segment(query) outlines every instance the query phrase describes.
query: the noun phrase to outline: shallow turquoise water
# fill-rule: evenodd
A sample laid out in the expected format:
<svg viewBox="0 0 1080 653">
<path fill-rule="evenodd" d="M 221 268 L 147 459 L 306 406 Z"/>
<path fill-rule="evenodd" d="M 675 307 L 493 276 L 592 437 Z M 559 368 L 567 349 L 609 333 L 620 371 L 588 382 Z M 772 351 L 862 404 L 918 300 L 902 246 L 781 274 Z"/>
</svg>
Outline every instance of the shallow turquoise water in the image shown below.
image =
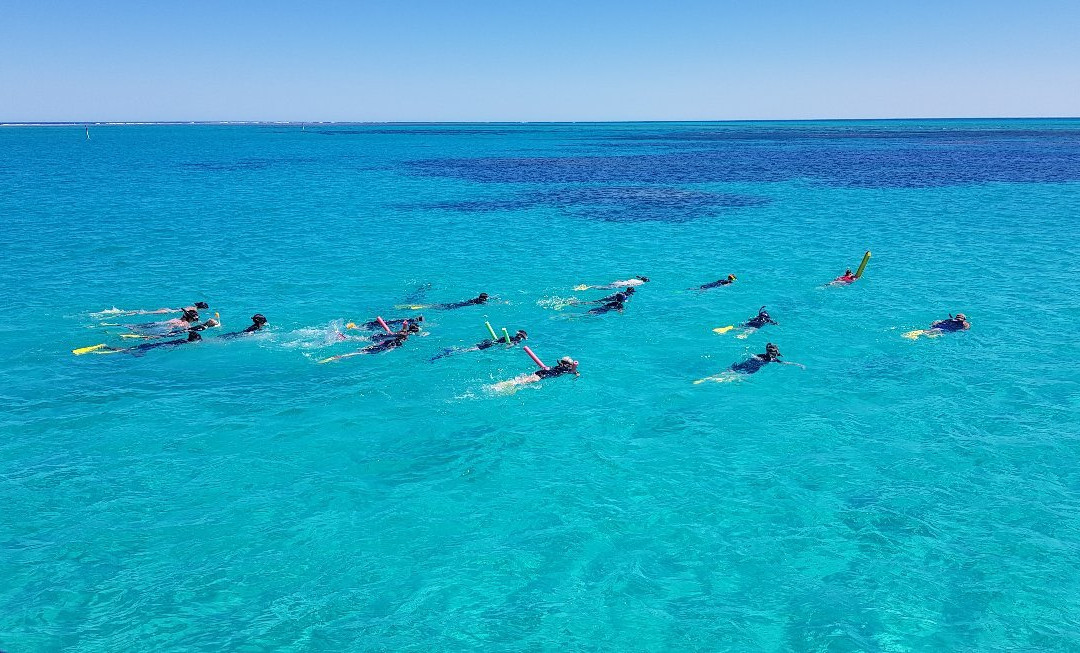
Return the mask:
<svg viewBox="0 0 1080 653">
<path fill-rule="evenodd" d="M 1080 121 L 540 125 L 126 126 L 72 127 L 0 127 L 0 288 L 9 308 L 0 328 L 0 648 L 7 651 L 226 650 L 1074 650 L 1080 647 L 1080 366 L 1077 219 L 1080 214 Z M 89 313 L 112 307 L 155 308 L 206 300 L 232 331 L 262 311 L 273 327 L 259 337 L 130 355 L 72 357 L 71 348 L 120 340 Z M 317 365 L 316 360 L 361 346 L 335 339 L 344 321 L 402 314 L 394 304 L 466 299 L 482 290 L 500 298 L 492 305 L 426 315 L 427 334 L 388 354 Z M 521 350 L 493 350 L 428 361 L 440 349 L 483 340 L 485 322 L 529 330 L 531 348 L 549 362 L 567 353 L 582 361 L 580 379 L 553 378 L 508 396 L 485 388 L 533 367 Z M 583 319 L 551 305 L 579 283 L 602 283 L 638 274 L 651 277 L 621 313 Z M 691 384 L 763 348 L 768 340 L 807 370 L 774 365 L 732 384 Z M 971 332 L 912 342 L 899 336 L 959 310 L 970 316 Z M 710 331 L 748 318 L 764 303 L 779 323 L 743 340 Z M 873 250 L 865 278 L 847 289 L 819 287 Z M 740 281 L 705 294 L 685 290 L 732 272 Z"/>
</svg>

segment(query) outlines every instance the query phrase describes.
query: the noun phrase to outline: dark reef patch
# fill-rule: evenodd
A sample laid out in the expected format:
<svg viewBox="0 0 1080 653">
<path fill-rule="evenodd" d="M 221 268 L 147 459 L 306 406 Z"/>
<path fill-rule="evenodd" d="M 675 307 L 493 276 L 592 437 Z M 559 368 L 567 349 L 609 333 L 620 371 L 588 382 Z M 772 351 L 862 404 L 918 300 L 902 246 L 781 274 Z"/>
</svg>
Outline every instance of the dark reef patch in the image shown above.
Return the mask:
<svg viewBox="0 0 1080 653">
<path fill-rule="evenodd" d="M 567 214 L 590 219 L 612 222 L 684 222 L 737 209 L 763 206 L 769 203 L 769 198 L 659 186 L 594 186 L 547 189 L 523 193 L 507 199 L 476 199 L 409 205 L 402 208 L 426 210 L 443 210 L 465 212 L 490 212 L 524 210 L 539 208 L 554 208 Z"/>
</svg>

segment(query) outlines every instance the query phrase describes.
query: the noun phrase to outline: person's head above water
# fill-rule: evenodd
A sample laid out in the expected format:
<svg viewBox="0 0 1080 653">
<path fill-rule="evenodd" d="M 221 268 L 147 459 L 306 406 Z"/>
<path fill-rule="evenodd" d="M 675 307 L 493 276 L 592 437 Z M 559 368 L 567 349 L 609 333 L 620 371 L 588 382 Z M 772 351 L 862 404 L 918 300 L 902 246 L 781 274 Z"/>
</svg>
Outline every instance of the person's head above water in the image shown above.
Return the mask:
<svg viewBox="0 0 1080 653">
<path fill-rule="evenodd" d="M 522 329 L 519 329 L 516 333 L 514 337 L 520 340 L 527 340 L 528 338 L 526 331 Z"/>
<path fill-rule="evenodd" d="M 579 363 L 570 356 L 565 356 L 560 358 L 558 362 L 558 366 L 564 368 L 568 368 L 575 371 Z"/>
<path fill-rule="evenodd" d="M 632 286 L 627 288 L 621 293 L 628 297 L 630 295 L 635 293 L 636 289 Z"/>
<path fill-rule="evenodd" d="M 853 274 L 851 269 L 846 269 L 844 275 L 842 276 L 852 276 Z"/>
<path fill-rule="evenodd" d="M 251 317 L 252 322 L 257 326 L 261 327 L 267 324 L 267 320 L 261 313 L 257 313 Z"/>
<path fill-rule="evenodd" d="M 965 314 L 963 313 L 957 313 L 953 319 L 956 321 L 961 322 L 966 322 L 967 318 Z"/>
<path fill-rule="evenodd" d="M 201 301 L 197 302 L 196 301 L 193 305 L 195 309 L 204 310 L 205 310 L 209 309 L 209 305 L 205 302 Z"/>
<path fill-rule="evenodd" d="M 481 302 L 485 302 L 489 297 L 490 296 L 486 293 L 483 292 L 478 295 L 477 299 Z"/>
<path fill-rule="evenodd" d="M 774 360 L 778 359 L 781 355 L 776 345 L 772 343 L 766 343 L 766 349 L 765 358 L 769 360 Z"/>
<path fill-rule="evenodd" d="M 727 280 L 729 281 L 733 281 L 737 280 L 737 279 L 736 275 L 732 274 L 730 274 L 727 276 Z"/>
<path fill-rule="evenodd" d="M 180 319 L 186 322 L 195 322 L 199 320 L 199 313 L 194 309 L 185 309 L 181 318 Z"/>
<path fill-rule="evenodd" d="M 637 279 L 643 282 L 649 282 L 650 280 L 648 277 L 639 275 L 634 278 Z"/>
</svg>

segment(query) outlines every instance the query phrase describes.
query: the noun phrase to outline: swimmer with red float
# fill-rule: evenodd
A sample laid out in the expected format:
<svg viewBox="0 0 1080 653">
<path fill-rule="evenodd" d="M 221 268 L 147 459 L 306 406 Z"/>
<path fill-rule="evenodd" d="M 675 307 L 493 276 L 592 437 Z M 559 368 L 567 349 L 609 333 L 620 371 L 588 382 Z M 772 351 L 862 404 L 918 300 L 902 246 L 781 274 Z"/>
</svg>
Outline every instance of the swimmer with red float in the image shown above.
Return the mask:
<svg viewBox="0 0 1080 653">
<path fill-rule="evenodd" d="M 856 272 L 852 273 L 851 269 L 846 269 L 844 274 L 836 278 L 827 285 L 849 285 L 860 279 L 871 256 L 871 252 L 867 250 Z"/>
</svg>

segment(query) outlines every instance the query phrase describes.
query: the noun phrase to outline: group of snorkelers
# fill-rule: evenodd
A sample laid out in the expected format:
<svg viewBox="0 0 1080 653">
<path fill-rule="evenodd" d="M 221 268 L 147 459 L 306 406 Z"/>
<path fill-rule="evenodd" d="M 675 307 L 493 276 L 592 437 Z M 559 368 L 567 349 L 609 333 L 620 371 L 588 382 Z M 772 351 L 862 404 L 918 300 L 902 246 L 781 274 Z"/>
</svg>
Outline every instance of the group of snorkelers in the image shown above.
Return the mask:
<svg viewBox="0 0 1080 653">
<path fill-rule="evenodd" d="M 200 301 L 180 308 L 165 308 L 153 310 L 142 310 L 126 311 L 118 309 L 111 309 L 96 315 L 115 317 L 180 313 L 180 317 L 164 320 L 133 324 L 108 324 L 108 326 L 121 326 L 129 332 L 120 337 L 147 340 L 151 341 L 128 347 L 119 347 L 103 344 L 72 350 L 77 355 L 92 353 L 100 354 L 117 353 L 129 353 L 138 356 L 154 349 L 168 348 L 200 342 L 203 338 L 201 333 L 208 329 L 222 326 L 219 314 L 202 322 L 199 310 L 209 310 L 209 304 Z M 229 340 L 254 333 L 264 328 L 269 322 L 260 312 L 251 317 L 252 324 L 242 330 L 219 335 L 216 339 Z"/>
<path fill-rule="evenodd" d="M 129 347 L 114 347 L 104 344 L 78 349 L 72 353 L 126 353 L 141 354 L 153 349 L 172 347 L 199 342 L 205 330 L 220 326 L 219 315 L 201 322 L 199 311 L 210 309 L 206 302 L 196 302 L 190 306 L 142 311 L 123 311 L 112 308 L 101 315 L 122 316 L 180 313 L 179 317 L 160 321 L 120 325 L 132 332 L 122 337 L 147 339 L 153 341 Z M 324 359 L 323 363 L 355 356 L 383 353 L 403 346 L 410 337 L 420 333 L 424 315 L 387 319 L 379 318 L 358 325 L 351 322 L 346 325 L 349 329 L 383 330 L 366 338 L 370 344 L 356 351 Z M 638 287 L 649 282 L 649 277 L 638 276 L 602 285 L 578 285 L 575 290 L 616 290 L 611 294 L 597 299 L 577 301 L 573 303 L 594 305 L 586 314 L 600 315 L 612 311 L 621 312 Z M 782 355 L 776 345 L 768 342 L 763 352 L 731 365 L 723 373 L 694 382 L 733 380 L 733 376 L 754 374 L 769 364 L 802 365 L 780 360 Z M 566 355 L 553 367 L 545 366 L 528 347 L 523 347 L 540 369 L 494 385 L 497 390 L 522 385 L 567 374 L 578 376 L 578 362 Z M 492 337 L 468 347 L 448 348 L 432 357 L 432 361 L 456 354 L 485 350 L 500 344 L 512 347 L 527 341 L 528 335 L 524 329 L 519 329 L 512 335 L 503 328 L 503 337 L 491 330 Z M 903 336 L 914 339 L 921 336 L 934 337 L 947 333 L 971 329 L 966 314 L 960 313 L 932 323 L 927 329 L 908 332 Z M 490 295 L 481 292 L 477 297 L 457 302 L 399 306 L 410 309 L 453 310 L 487 303 Z M 746 330 L 738 337 L 742 338 L 767 325 L 779 325 L 763 305 L 755 315 L 740 324 Z M 243 330 L 220 335 L 217 339 L 228 340 L 260 331 L 269 323 L 262 314 L 257 313 L 251 317 L 252 324 Z M 828 285 L 847 285 L 858 280 L 869 256 L 868 252 L 858 273 L 848 270 Z M 734 273 L 724 278 L 697 286 L 690 290 L 707 290 L 733 284 L 738 280 Z M 718 333 L 724 333 L 736 327 L 730 326 L 713 329 Z"/>
</svg>

